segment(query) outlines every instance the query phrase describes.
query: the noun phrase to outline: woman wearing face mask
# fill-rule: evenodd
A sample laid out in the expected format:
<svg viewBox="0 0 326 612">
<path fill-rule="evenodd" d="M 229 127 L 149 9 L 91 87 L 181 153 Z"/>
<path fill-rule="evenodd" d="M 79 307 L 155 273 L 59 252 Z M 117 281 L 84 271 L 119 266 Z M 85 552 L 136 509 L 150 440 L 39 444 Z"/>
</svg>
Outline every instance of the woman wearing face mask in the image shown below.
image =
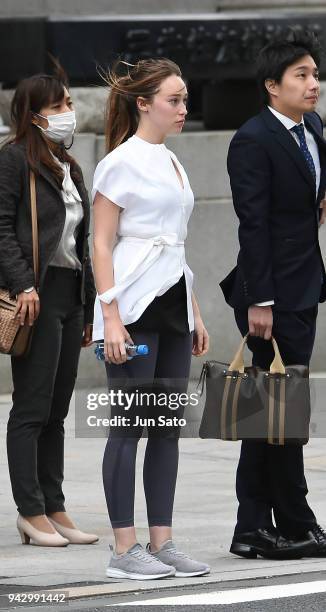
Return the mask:
<svg viewBox="0 0 326 612">
<path fill-rule="evenodd" d="M 17 297 L 16 315 L 23 326 L 25 321 L 34 328 L 30 350 L 26 356 L 11 359 L 13 383 L 13 404 L 8 423 L 7 442 L 8 459 L 13 495 L 19 512 L 17 526 L 23 542 L 46 546 L 64 546 L 70 543 L 83 544 L 95 542 L 98 537 L 78 530 L 65 511 L 63 490 L 64 424 L 75 382 L 81 346 L 90 346 L 92 337 L 91 326 L 95 293 L 87 242 L 90 215 L 88 198 L 81 171 L 75 160 L 67 152 L 66 145 L 71 145 L 76 123 L 73 107 L 63 73 L 56 76 L 35 75 L 20 82 L 13 98 L 11 111 L 14 136 L 0 151 L 0 287 L 9 288 L 11 295 Z M 31 169 L 36 176 L 36 198 L 38 222 L 40 279 L 39 288 L 34 285 L 29 179 Z"/>
<path fill-rule="evenodd" d="M 163 144 L 167 134 L 181 134 L 186 115 L 187 90 L 178 66 L 167 59 L 139 61 L 124 77 L 113 71 L 107 79 L 111 89 L 108 105 L 107 138 L 107 156 L 97 165 L 93 186 L 94 208 L 94 267 L 98 296 L 95 304 L 94 339 L 103 340 L 109 388 L 141 391 L 144 381 L 169 400 L 169 394 L 186 392 L 192 355 L 201 356 L 208 351 L 208 338 L 192 288 L 192 273 L 185 261 L 184 243 L 187 233 L 187 225 L 194 203 L 193 194 L 185 171 L 176 156 Z M 150 540 L 146 550 L 137 542 L 134 521 L 135 464 L 138 441 L 142 435 L 144 422 L 137 424 L 138 405 L 134 402 L 127 412 L 111 409 L 111 415 L 127 414 L 130 424 L 111 427 L 103 463 L 103 477 L 108 509 L 117 547 L 107 567 L 107 577 L 138 579 L 153 579 L 172 575 L 183 576 L 197 576 L 209 573 L 208 566 L 177 550 L 172 540 L 172 513 L 178 465 L 178 449 L 179 425 L 162 427 L 159 417 L 182 417 L 182 405 L 176 411 L 157 405 L 145 406 L 145 416 L 150 418 L 143 472 Z M 149 355 L 127 360 L 125 343 L 148 344 Z"/>
</svg>

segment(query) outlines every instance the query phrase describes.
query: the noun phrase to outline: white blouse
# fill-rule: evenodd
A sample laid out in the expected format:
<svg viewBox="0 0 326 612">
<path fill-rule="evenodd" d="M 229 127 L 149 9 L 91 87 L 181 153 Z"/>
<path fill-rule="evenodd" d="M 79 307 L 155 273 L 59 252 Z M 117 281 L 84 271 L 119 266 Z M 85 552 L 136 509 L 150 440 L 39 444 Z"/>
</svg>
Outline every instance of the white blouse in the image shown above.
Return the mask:
<svg viewBox="0 0 326 612">
<path fill-rule="evenodd" d="M 104 325 L 100 301 L 110 303 L 113 299 L 117 300 L 121 320 L 125 325 L 137 321 L 154 298 L 163 294 L 179 281 L 184 272 L 186 284 L 189 332 L 194 329 L 193 311 L 191 297 L 193 274 L 186 262 L 184 244 L 187 234 L 187 226 L 194 204 L 194 197 L 185 171 L 175 155 L 163 144 L 153 144 L 134 135 L 107 155 L 97 166 L 93 182 L 92 199 L 99 192 L 122 209 L 119 216 L 117 239 L 113 252 L 114 286 L 96 297 L 94 313 L 93 340 L 104 339 Z M 182 187 L 173 162 L 176 164 L 183 181 Z"/>
<path fill-rule="evenodd" d="M 76 247 L 76 239 L 78 228 L 84 216 L 81 197 L 70 175 L 70 164 L 67 162 L 61 162 L 55 157 L 56 162 L 60 165 L 64 173 L 64 177 L 61 190 L 62 198 L 65 204 L 66 208 L 65 224 L 59 244 L 55 253 L 49 265 L 70 268 L 76 270 L 81 270 L 82 266 L 77 254 Z"/>
</svg>

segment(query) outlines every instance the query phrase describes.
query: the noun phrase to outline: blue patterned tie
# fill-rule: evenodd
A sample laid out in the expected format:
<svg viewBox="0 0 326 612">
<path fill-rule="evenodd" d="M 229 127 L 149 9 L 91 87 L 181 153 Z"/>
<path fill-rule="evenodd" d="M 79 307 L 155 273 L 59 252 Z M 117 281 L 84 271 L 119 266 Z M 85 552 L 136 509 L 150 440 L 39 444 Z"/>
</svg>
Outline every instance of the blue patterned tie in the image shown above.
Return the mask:
<svg viewBox="0 0 326 612">
<path fill-rule="evenodd" d="M 291 131 L 295 132 L 299 138 L 300 148 L 302 152 L 310 170 L 314 178 L 315 183 L 316 181 L 316 171 L 313 159 L 311 154 L 308 148 L 305 136 L 304 130 L 304 126 L 301 122 L 301 124 L 297 125 L 291 128 Z"/>
</svg>

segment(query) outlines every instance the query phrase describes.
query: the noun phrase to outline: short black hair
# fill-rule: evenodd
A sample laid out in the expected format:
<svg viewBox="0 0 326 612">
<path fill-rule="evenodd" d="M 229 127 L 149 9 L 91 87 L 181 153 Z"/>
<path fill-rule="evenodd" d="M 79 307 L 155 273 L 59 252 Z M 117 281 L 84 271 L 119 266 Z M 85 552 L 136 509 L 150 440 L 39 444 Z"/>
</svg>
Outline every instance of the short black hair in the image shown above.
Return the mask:
<svg viewBox="0 0 326 612">
<path fill-rule="evenodd" d="M 270 101 L 268 92 L 265 86 L 266 79 L 271 79 L 280 84 L 283 76 L 287 68 L 306 55 L 310 55 L 313 59 L 318 67 L 320 66 L 322 49 L 317 37 L 311 30 L 298 30 L 290 27 L 282 37 L 277 37 L 262 48 L 258 55 L 256 67 L 257 82 L 262 103 L 267 105 Z"/>
</svg>

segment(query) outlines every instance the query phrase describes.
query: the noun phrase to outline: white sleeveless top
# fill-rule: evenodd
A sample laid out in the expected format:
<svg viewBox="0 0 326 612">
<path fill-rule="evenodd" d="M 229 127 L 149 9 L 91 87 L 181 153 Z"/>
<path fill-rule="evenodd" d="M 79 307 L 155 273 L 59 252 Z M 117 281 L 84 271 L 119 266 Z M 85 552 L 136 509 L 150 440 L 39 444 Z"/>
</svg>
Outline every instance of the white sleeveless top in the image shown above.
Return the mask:
<svg viewBox="0 0 326 612">
<path fill-rule="evenodd" d="M 104 325 L 100 301 L 110 303 L 113 299 L 117 300 L 121 320 L 125 325 L 137 321 L 154 298 L 163 294 L 174 285 L 185 274 L 189 331 L 193 331 L 194 325 L 193 311 L 191 297 L 193 274 L 186 262 L 184 244 L 187 234 L 187 226 L 194 204 L 194 196 L 185 171 L 175 155 L 163 144 L 152 144 L 134 135 L 107 155 L 97 166 L 94 177 L 92 195 L 93 201 L 98 191 L 121 208 L 117 232 L 117 241 L 113 250 L 114 286 L 96 297 L 94 313 L 93 340 L 99 340 L 104 338 Z M 173 161 L 177 166 L 182 178 L 184 189 L 182 187 L 174 166 Z"/>
</svg>

